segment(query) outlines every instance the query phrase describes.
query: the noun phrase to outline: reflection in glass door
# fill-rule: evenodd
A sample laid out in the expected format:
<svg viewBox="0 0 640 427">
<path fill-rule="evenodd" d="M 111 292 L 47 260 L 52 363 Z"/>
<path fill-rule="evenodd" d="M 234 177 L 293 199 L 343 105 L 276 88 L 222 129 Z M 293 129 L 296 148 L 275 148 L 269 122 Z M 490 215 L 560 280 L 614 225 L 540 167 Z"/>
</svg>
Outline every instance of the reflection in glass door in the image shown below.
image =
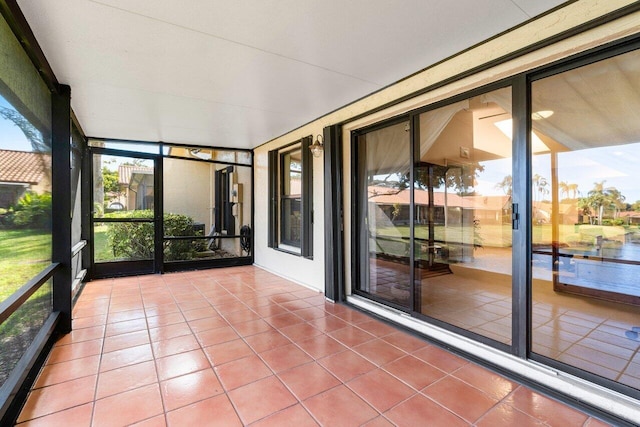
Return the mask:
<svg viewBox="0 0 640 427">
<path fill-rule="evenodd" d="M 94 277 L 101 277 L 117 275 L 147 273 L 154 272 L 156 214 L 155 179 L 155 162 L 153 158 L 127 157 L 120 155 L 113 155 L 107 150 L 94 149 L 93 158 L 93 194 L 92 233 L 94 268 Z"/>
<path fill-rule="evenodd" d="M 511 228 L 512 190 L 511 88 L 507 87 L 420 114 L 414 182 L 414 216 L 416 311 L 429 317 L 505 344 L 510 344 L 512 339 L 512 232 Z"/>
<path fill-rule="evenodd" d="M 358 290 L 371 298 L 381 300 L 399 308 L 406 309 L 411 308 L 410 265 L 410 187 L 410 128 L 409 121 L 402 122 L 360 134 L 356 140 L 360 163 L 358 174 L 359 193 L 358 208 L 358 221 L 360 241 L 359 252 L 360 256 Z"/>
<path fill-rule="evenodd" d="M 542 356 L 640 390 L 640 285 L 640 189 L 638 185 L 640 165 L 640 51 L 632 51 L 612 58 L 541 78 L 531 84 L 533 131 L 544 144 L 537 150 L 532 146 L 532 218 L 532 351 L 535 357 Z"/>
<path fill-rule="evenodd" d="M 358 264 L 356 292 L 373 299 L 471 332 L 506 345 L 512 342 L 512 154 L 511 87 L 506 87 L 414 116 L 412 128 L 410 118 L 359 132 L 355 140 L 358 162 Z"/>
</svg>

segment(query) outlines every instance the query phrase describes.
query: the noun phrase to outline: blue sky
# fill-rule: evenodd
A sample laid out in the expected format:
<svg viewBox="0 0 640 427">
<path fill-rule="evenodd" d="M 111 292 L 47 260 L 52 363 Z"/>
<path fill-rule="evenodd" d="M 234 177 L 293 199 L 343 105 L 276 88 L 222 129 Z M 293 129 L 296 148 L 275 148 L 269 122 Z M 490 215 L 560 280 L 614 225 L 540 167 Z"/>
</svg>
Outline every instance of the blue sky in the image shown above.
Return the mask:
<svg viewBox="0 0 640 427">
<path fill-rule="evenodd" d="M 578 196 L 584 197 L 594 186 L 596 182 L 605 181 L 604 186 L 617 188 L 626 198 L 625 202 L 631 204 L 640 199 L 640 143 L 609 147 L 601 147 L 576 151 L 558 153 L 558 181 L 570 184 L 578 184 Z M 480 174 L 475 190 L 484 195 L 500 195 L 505 193 L 500 189 L 495 188 L 495 184 L 501 181 L 506 175 L 513 175 L 511 169 L 511 158 L 482 162 L 486 170 Z M 551 160 L 549 154 L 540 154 L 533 157 L 532 175 L 538 174 L 543 176 L 551 186 Z"/>
<path fill-rule="evenodd" d="M 33 151 L 30 143 L 26 138 L 23 132 L 11 121 L 0 118 L 0 148 L 4 149 L 20 151 Z M 4 108 L 14 109 L 14 107 L 10 104 L 0 95 L 0 107 L 6 107 Z"/>
</svg>

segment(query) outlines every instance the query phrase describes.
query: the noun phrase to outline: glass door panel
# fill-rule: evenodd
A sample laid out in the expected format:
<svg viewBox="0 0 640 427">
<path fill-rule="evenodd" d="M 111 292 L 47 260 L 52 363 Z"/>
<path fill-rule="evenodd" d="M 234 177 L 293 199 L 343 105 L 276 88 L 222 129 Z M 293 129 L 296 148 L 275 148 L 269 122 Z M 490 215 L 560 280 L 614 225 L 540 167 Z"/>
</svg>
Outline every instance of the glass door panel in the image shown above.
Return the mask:
<svg viewBox="0 0 640 427">
<path fill-rule="evenodd" d="M 409 215 L 410 197 L 409 178 L 410 174 L 410 129 L 409 120 L 358 135 L 357 146 L 361 163 L 359 167 L 359 216 L 358 221 L 360 241 L 360 278 L 357 289 L 368 296 L 387 302 L 400 308 L 409 309 L 411 304 L 410 269 L 410 219 Z"/>
<path fill-rule="evenodd" d="M 512 173 L 511 88 L 504 88 L 421 114 L 419 118 L 419 144 L 413 184 L 414 210 L 416 312 L 506 344 L 511 344 L 512 246 L 511 213 Z"/>
<path fill-rule="evenodd" d="M 533 146 L 532 181 L 533 216 L 532 352 L 640 390 L 640 365 L 637 354 L 640 337 L 640 198 L 640 117 L 634 104 L 640 104 L 640 52 L 634 51 L 532 82 L 533 133 L 544 145 Z"/>
<path fill-rule="evenodd" d="M 155 165 L 153 159 L 115 155 L 110 155 L 108 151 L 98 151 L 93 153 L 93 212 L 92 216 L 93 238 L 93 255 L 95 266 L 95 276 L 99 277 L 129 273 L 146 273 L 154 271 L 155 248 Z"/>
</svg>

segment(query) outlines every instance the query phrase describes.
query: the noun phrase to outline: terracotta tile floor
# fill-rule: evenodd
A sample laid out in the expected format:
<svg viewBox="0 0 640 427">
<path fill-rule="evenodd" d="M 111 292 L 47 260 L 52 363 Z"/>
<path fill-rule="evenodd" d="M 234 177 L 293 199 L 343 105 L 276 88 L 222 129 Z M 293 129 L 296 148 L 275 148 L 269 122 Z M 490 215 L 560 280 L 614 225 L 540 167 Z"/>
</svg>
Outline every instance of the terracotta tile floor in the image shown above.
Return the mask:
<svg viewBox="0 0 640 427">
<path fill-rule="evenodd" d="M 533 322 L 532 345 L 533 352 L 565 363 L 635 388 L 640 388 L 640 337 L 628 335 L 640 327 L 640 313 L 637 306 L 553 291 L 549 271 L 545 282 L 543 273 L 539 267 L 537 273 L 539 279 L 533 289 L 533 303 L 532 318 Z M 510 283 L 503 283 L 511 277 L 505 274 L 499 279 L 493 274 L 483 276 L 486 272 L 473 268 L 460 275 L 466 269 L 457 264 L 451 274 L 433 276 L 422 279 L 422 313 L 426 315 L 506 344 L 511 344 L 512 306 Z M 369 292 L 389 301 L 401 303 L 397 283 L 408 283 L 408 266 L 386 261 L 376 260 L 375 268 L 371 269 L 371 281 L 377 285 Z M 486 256 L 478 263 L 478 256 L 473 264 L 493 268 Z M 499 264 L 511 258 L 496 256 L 493 262 Z"/>
<path fill-rule="evenodd" d="M 254 267 L 233 268 L 88 282 L 74 310 L 74 331 L 57 342 L 28 399 L 18 421 L 20 426 L 240 426 L 387 426 L 391 425 L 422 426 L 603 426 L 602 422 L 348 307 L 325 302 L 324 296 Z"/>
</svg>

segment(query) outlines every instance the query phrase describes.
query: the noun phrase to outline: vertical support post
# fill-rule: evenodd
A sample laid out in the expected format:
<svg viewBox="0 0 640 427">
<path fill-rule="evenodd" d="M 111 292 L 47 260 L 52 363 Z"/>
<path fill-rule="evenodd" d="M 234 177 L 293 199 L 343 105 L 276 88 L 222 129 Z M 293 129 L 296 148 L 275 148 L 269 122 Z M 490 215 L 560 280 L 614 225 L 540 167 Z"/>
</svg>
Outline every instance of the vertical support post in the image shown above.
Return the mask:
<svg viewBox="0 0 640 427">
<path fill-rule="evenodd" d="M 343 252 L 344 248 L 343 237 L 342 176 L 342 141 L 341 137 L 342 129 L 339 125 L 325 127 L 323 131 L 324 149 L 324 199 L 325 283 L 325 297 L 332 301 L 339 302 L 344 300 L 344 257 Z"/>
<path fill-rule="evenodd" d="M 164 252 L 163 248 L 164 238 L 164 217 L 163 213 L 164 209 L 163 202 L 163 155 L 159 155 L 154 158 L 154 245 L 154 272 L 161 275 L 164 271 Z"/>
<path fill-rule="evenodd" d="M 53 310 L 61 314 L 57 329 L 62 333 L 69 333 L 72 328 L 72 302 L 71 235 L 71 160 L 71 122 L 70 87 L 65 85 L 59 85 L 58 90 L 52 93 L 52 228 L 52 261 L 60 264 L 53 278 Z"/>
</svg>

